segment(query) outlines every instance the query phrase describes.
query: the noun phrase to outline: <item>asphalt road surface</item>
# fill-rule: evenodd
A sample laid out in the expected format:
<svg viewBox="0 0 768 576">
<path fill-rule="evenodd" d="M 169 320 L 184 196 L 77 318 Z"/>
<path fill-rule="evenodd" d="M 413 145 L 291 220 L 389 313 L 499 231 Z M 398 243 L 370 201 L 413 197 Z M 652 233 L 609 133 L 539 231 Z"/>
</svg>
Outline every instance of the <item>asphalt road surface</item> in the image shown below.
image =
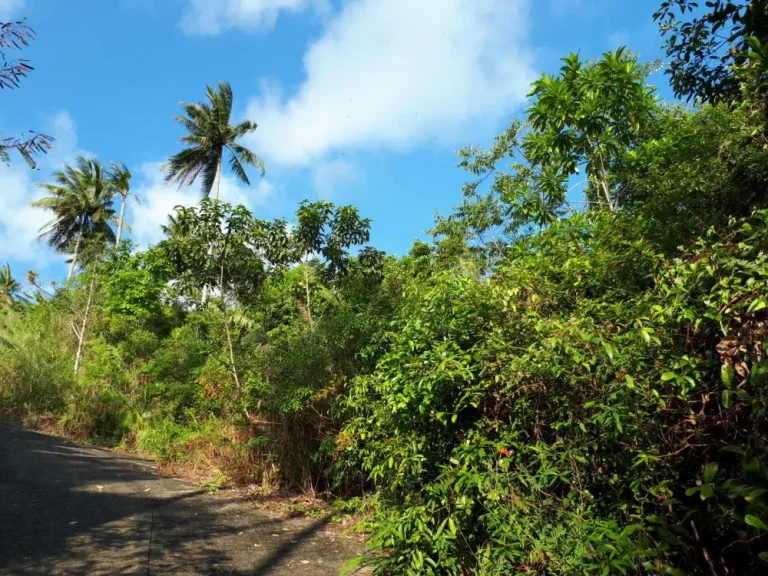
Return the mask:
<svg viewBox="0 0 768 576">
<path fill-rule="evenodd" d="M 339 536 L 320 523 L 309 519 L 272 516 L 230 496 L 203 494 L 195 484 L 158 475 L 151 461 L 90 447 L 85 447 L 51 436 L 0 426 L 0 575 L 213 575 L 295 575 L 322 576 L 338 574 L 346 559 L 359 552 L 358 542 Z"/>
</svg>

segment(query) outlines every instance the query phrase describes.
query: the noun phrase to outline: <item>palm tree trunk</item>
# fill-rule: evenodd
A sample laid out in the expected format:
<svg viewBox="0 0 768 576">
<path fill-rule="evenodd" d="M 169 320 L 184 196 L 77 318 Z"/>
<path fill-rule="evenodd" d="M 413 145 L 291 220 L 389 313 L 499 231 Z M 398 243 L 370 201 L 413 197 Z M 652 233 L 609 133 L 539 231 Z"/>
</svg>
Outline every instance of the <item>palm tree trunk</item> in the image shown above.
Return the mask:
<svg viewBox="0 0 768 576">
<path fill-rule="evenodd" d="M 115 247 L 118 247 L 120 242 L 124 219 L 124 214 L 126 206 L 127 200 L 127 192 L 122 194 L 122 202 L 120 212 L 116 237 Z"/>
<path fill-rule="evenodd" d="M 219 157 L 217 163 L 217 167 L 215 179 L 215 201 L 218 202 L 219 198 L 219 194 L 221 175 L 221 169 L 223 150 L 221 155 Z M 209 287 L 206 283 L 203 288 L 202 297 L 202 305 L 205 306 L 208 298 L 209 291 Z M 213 243 L 209 247 L 208 255 L 209 259 L 213 256 Z"/>
<path fill-rule="evenodd" d="M 67 279 L 68 282 L 73 275 L 77 260 L 80 245 L 85 223 L 84 219 L 81 219 L 81 221 L 77 239 L 76 241 L 75 250 L 70 265 L 68 272 Z"/>
<path fill-rule="evenodd" d="M 222 158 L 223 154 L 223 149 L 221 154 L 220 154 L 217 162 L 216 181 L 216 185 L 215 198 L 218 202 L 219 198 L 219 192 L 221 177 Z"/>
</svg>

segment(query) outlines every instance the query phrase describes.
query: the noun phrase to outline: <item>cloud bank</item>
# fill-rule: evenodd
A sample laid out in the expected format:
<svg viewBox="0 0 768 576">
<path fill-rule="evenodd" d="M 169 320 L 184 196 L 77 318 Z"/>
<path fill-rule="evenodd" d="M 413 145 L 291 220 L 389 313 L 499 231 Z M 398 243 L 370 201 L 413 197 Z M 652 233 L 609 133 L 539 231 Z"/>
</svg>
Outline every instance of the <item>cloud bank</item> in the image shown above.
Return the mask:
<svg viewBox="0 0 768 576">
<path fill-rule="evenodd" d="M 534 74 L 527 45 L 529 2 L 522 0 L 486 0 L 478 3 L 461 0 L 388 0 L 359 0 L 349 3 L 328 21 L 322 36 L 309 46 L 304 57 L 305 80 L 294 94 L 284 96 L 276 85 L 267 85 L 248 105 L 247 116 L 259 123 L 259 128 L 248 143 L 274 166 L 310 166 L 337 153 L 369 149 L 401 150 L 440 138 L 453 138 L 476 123 L 498 120 L 523 102 Z"/>
<path fill-rule="evenodd" d="M 184 32 L 191 35 L 214 35 L 233 28 L 242 28 L 247 30 L 268 29 L 274 26 L 280 12 L 291 12 L 296 13 L 313 8 L 321 8 L 327 4 L 322 0 L 187 0 L 187 6 L 181 20 L 180 25 Z"/>
</svg>

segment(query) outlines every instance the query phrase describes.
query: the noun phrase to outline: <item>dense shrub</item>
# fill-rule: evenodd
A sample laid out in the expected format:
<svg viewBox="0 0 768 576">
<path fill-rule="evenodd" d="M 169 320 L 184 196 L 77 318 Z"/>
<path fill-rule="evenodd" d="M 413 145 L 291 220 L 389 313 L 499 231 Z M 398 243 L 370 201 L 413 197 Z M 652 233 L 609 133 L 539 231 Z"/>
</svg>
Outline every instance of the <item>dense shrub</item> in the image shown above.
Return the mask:
<svg viewBox="0 0 768 576">
<path fill-rule="evenodd" d="M 54 307 L 43 306 L 30 310 L 21 311 L 0 309 L 0 411 L 14 418 L 23 418 L 29 415 L 60 411 L 65 406 L 64 393 L 73 385 L 71 340 L 65 317 Z"/>
<path fill-rule="evenodd" d="M 485 280 L 447 272 L 412 287 L 408 300 L 382 344 L 387 350 L 372 375 L 355 378 L 347 401 L 354 418 L 336 440 L 347 457 L 362 466 L 381 489 L 382 507 L 370 523 L 373 557 L 378 573 L 502 574 L 673 573 L 708 569 L 708 557 L 740 573 L 759 573 L 759 533 L 768 522 L 765 505 L 766 411 L 768 398 L 763 382 L 768 284 L 768 212 L 713 232 L 675 259 L 666 260 L 645 241 L 633 237 L 622 217 L 603 214 L 574 216 L 514 247 L 506 264 Z"/>
</svg>

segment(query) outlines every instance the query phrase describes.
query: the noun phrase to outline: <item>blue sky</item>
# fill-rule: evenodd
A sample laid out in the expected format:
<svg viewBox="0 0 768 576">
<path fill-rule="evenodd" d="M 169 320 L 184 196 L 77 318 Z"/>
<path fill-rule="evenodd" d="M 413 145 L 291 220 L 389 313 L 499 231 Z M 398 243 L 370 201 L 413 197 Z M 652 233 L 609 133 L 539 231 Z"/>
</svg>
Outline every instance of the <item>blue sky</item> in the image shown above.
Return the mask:
<svg viewBox="0 0 768 576">
<path fill-rule="evenodd" d="M 659 2 L 603 0 L 168 0 L 0 0 L 0 21 L 26 17 L 38 37 L 24 53 L 36 68 L 18 90 L 0 92 L 0 135 L 33 128 L 56 136 L 55 148 L 33 172 L 19 160 L 0 170 L 0 264 L 9 261 L 17 278 L 34 268 L 50 279 L 64 276 L 63 257 L 52 253 L 35 235 L 48 216 L 27 204 L 41 194 L 34 182 L 45 181 L 53 170 L 82 153 L 128 164 L 134 174 L 133 187 L 144 203 L 130 206 L 128 216 L 134 240 L 143 246 L 160 238 L 160 226 L 174 205 L 194 203 L 200 196 L 197 187 L 182 190 L 162 186 L 160 165 L 179 148 L 180 129 L 172 120 L 180 101 L 202 100 L 205 86 L 226 79 L 234 87 L 236 120 L 248 117 L 260 126 L 247 145 L 265 159 L 268 175 L 261 181 L 254 173 L 250 189 L 226 178 L 221 182 L 224 200 L 246 204 L 260 217 L 291 217 L 300 200 L 321 198 L 359 206 L 363 215 L 373 220 L 372 244 L 390 253 L 404 254 L 432 223 L 436 210 L 444 213 L 460 201 L 464 175 L 456 166 L 454 151 L 465 144 L 486 144 L 523 110 L 529 83 L 543 71 L 554 71 L 569 50 L 591 57 L 623 44 L 650 60 L 661 56 L 659 33 L 650 16 Z M 652 78 L 663 97 L 669 97 L 666 79 L 660 72 Z"/>
</svg>

